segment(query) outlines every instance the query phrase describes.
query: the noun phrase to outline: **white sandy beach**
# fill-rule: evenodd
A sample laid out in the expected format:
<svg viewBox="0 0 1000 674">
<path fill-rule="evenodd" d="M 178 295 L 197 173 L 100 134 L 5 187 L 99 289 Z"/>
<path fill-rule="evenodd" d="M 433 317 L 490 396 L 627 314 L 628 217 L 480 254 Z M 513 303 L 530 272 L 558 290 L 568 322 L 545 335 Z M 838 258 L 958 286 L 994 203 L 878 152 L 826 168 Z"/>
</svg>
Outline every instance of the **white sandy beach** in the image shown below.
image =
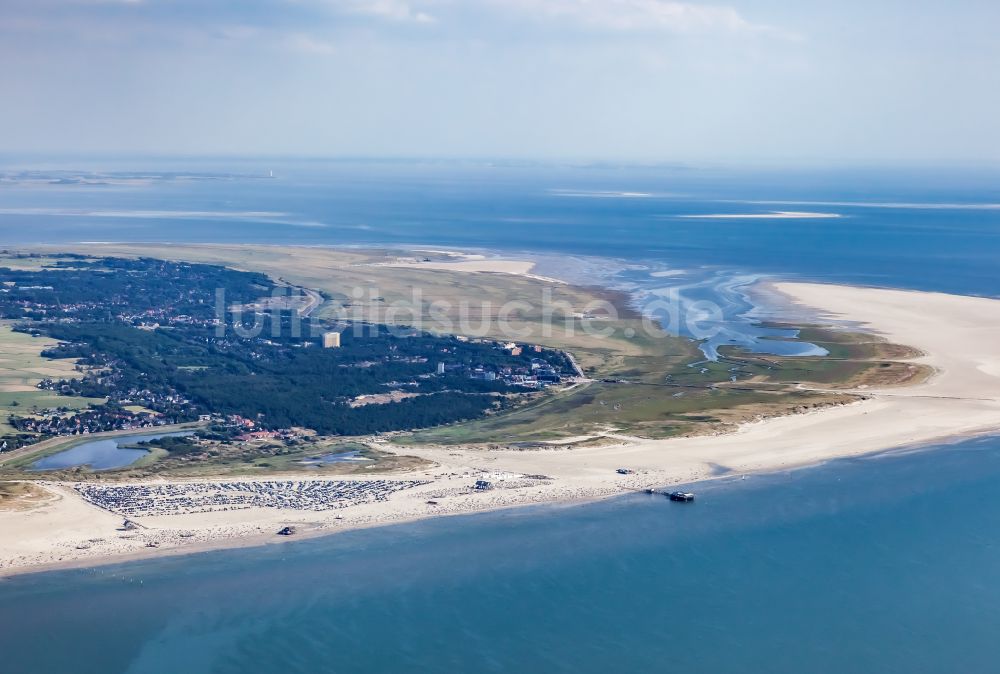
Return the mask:
<svg viewBox="0 0 1000 674">
<path fill-rule="evenodd" d="M 637 488 L 656 487 L 709 478 L 723 466 L 736 474 L 786 469 L 818 463 L 825 460 L 992 431 L 1000 430 L 1000 300 L 917 292 L 782 282 L 775 289 L 826 317 L 858 324 L 896 343 L 915 347 L 925 354 L 914 361 L 932 366 L 937 373 L 924 383 L 913 387 L 863 391 L 869 399 L 850 405 L 746 424 L 732 434 L 655 441 L 611 435 L 612 446 L 518 451 L 488 451 L 430 447 L 404 450 L 435 462 L 434 468 L 391 478 L 429 480 L 428 484 L 394 493 L 389 500 L 322 512 L 260 509 L 136 518 L 144 528 L 131 533 L 117 530 L 122 518 L 82 501 L 68 485 L 46 483 L 54 500 L 29 511 L 0 511 L 0 574 L 69 563 L 90 564 L 132 556 L 275 541 L 277 527 L 294 524 L 302 536 L 410 520 L 435 515 L 465 513 L 527 504 L 578 501 L 604 497 Z M 478 494 L 468 488 L 477 477 L 488 477 L 498 487 Z M 618 466 L 636 470 L 636 475 L 616 475 Z M 523 479 L 526 475 L 545 475 L 549 480 Z"/>
</svg>

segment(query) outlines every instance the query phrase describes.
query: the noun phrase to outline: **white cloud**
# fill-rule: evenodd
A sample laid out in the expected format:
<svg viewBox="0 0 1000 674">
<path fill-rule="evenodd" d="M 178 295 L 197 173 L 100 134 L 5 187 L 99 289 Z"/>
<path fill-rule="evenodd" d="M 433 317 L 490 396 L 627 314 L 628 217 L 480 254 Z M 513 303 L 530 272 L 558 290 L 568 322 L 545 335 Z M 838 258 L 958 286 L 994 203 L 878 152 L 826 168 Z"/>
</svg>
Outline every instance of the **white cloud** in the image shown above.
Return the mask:
<svg viewBox="0 0 1000 674">
<path fill-rule="evenodd" d="M 228 25 L 220 27 L 216 32 L 217 36 L 223 39 L 230 40 L 248 40 L 256 38 L 261 34 L 261 30 L 254 26 L 237 24 L 235 25 Z"/>
<path fill-rule="evenodd" d="M 518 10 L 525 14 L 572 21 L 600 29 L 620 31 L 664 30 L 682 33 L 719 31 L 734 32 L 749 32 L 772 31 L 769 27 L 749 22 L 733 7 L 689 3 L 670 0 L 489 0 L 497 5 Z"/>
<path fill-rule="evenodd" d="M 436 20 L 429 14 L 414 7 L 412 3 L 402 0 L 347 0 L 343 2 L 339 2 L 335 4 L 343 6 L 345 10 L 353 13 L 367 15 L 390 20 L 404 22 L 431 23 Z"/>
<path fill-rule="evenodd" d="M 335 46 L 331 43 L 311 36 L 303 33 L 293 33 L 285 36 L 284 41 L 285 45 L 292 50 L 308 54 L 327 55 L 333 54 L 336 50 Z"/>
</svg>

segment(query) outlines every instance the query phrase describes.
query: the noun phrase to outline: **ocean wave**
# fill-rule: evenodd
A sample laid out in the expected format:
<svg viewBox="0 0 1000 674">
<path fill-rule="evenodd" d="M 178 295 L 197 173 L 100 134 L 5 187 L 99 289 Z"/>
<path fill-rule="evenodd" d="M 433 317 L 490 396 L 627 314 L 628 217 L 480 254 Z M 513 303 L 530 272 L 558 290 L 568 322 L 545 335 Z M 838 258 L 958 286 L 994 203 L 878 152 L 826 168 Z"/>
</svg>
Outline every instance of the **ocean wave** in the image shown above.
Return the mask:
<svg viewBox="0 0 1000 674">
<path fill-rule="evenodd" d="M 832 219 L 844 217 L 840 214 L 836 213 L 797 211 L 772 211 L 765 213 L 732 213 L 710 214 L 688 214 L 673 216 L 677 217 L 691 219 Z"/>
<path fill-rule="evenodd" d="M 932 210 L 1000 210 L 1000 203 L 984 202 L 876 202 L 854 201 L 803 201 L 781 200 L 722 200 L 723 203 L 731 203 L 769 205 L 791 205 L 833 207 L 849 207 L 895 209 Z"/>
<path fill-rule="evenodd" d="M 265 211 L 193 211 L 171 210 L 99 210 L 48 208 L 0 208 L 0 215 L 37 215 L 67 217 L 126 218 L 171 219 L 244 219 L 279 218 L 288 217 L 290 213 Z"/>
<path fill-rule="evenodd" d="M 584 198 L 623 198 L 627 199 L 642 198 L 650 198 L 656 196 L 672 196 L 670 195 L 662 195 L 644 192 L 597 190 L 552 189 L 547 192 L 556 196 Z"/>
</svg>

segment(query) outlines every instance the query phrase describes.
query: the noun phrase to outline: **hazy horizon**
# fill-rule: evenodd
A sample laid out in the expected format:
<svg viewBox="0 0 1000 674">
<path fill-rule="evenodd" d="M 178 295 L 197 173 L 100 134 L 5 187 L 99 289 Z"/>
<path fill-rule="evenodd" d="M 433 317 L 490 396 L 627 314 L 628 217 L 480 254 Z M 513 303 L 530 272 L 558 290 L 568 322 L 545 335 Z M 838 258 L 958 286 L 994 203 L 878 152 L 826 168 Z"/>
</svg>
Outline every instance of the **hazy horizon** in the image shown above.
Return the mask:
<svg viewBox="0 0 1000 674">
<path fill-rule="evenodd" d="M 827 158 L 791 159 L 772 158 L 697 160 L 622 158 L 603 156 L 440 155 L 340 154 L 217 153 L 111 152 L 0 152 L 0 171 L 34 171 L 99 172 L 161 170 L 173 172 L 198 169 L 200 164 L 215 164 L 213 170 L 224 171 L 242 164 L 252 164 L 263 170 L 284 165 L 311 166 L 356 164 L 378 166 L 472 166 L 482 168 L 623 169 L 640 171 L 754 173 L 776 174 L 802 172 L 816 174 L 861 172 L 910 174 L 928 176 L 939 174 L 960 174 L 967 171 L 977 174 L 1000 172 L 1000 158 L 980 158 L 933 160 Z"/>
</svg>

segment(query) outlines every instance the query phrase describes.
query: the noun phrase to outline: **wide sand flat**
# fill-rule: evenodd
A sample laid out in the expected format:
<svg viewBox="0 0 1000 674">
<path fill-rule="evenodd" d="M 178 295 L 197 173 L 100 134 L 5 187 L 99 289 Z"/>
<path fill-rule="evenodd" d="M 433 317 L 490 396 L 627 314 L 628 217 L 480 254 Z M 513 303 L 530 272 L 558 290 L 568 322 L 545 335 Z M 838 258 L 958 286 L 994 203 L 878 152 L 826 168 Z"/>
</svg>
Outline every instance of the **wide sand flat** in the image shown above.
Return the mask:
<svg viewBox="0 0 1000 674">
<path fill-rule="evenodd" d="M 536 275 L 531 273 L 536 265 L 534 261 L 522 260 L 498 259 L 487 259 L 480 256 L 468 256 L 476 259 L 466 259 L 455 261 L 432 261 L 412 260 L 387 263 L 381 263 L 377 266 L 397 268 L 413 268 L 423 270 L 451 272 L 508 274 L 547 282 L 561 284 L 565 282 L 554 278 Z"/>
<path fill-rule="evenodd" d="M 652 441 L 608 434 L 609 446 L 518 451 L 492 451 L 429 447 L 404 450 L 435 462 L 435 468 L 393 477 L 427 480 L 431 483 L 396 493 L 387 501 L 322 512 L 257 509 L 221 513 L 191 514 L 138 518 L 146 528 L 135 534 L 115 530 L 121 519 L 82 502 L 64 485 L 47 486 L 59 499 L 30 511 L 0 511 L 0 574 L 66 562 L 93 563 L 119 557 L 273 541 L 277 525 L 296 524 L 305 535 L 409 520 L 433 515 L 462 513 L 534 503 L 565 502 L 598 498 L 637 488 L 668 485 L 707 478 L 726 468 L 737 474 L 809 465 L 825 460 L 1000 429 L 1000 300 L 917 292 L 782 282 L 775 289 L 830 320 L 848 321 L 897 343 L 915 347 L 925 354 L 914 361 L 932 366 L 937 373 L 924 383 L 913 387 L 863 391 L 870 398 L 855 404 L 747 424 L 727 435 Z M 467 487 L 479 476 L 493 480 L 499 487 L 484 493 L 472 493 Z M 549 480 L 525 482 L 514 475 L 548 475 Z M 634 469 L 638 473 L 625 476 L 614 473 L 619 466 Z"/>
</svg>

